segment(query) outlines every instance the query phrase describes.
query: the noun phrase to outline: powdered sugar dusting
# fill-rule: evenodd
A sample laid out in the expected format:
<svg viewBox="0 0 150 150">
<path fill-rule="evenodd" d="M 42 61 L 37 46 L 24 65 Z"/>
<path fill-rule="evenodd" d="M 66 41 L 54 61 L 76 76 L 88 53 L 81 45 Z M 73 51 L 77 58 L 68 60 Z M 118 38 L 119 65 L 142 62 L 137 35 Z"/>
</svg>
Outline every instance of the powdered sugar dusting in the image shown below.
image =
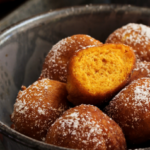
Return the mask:
<svg viewBox="0 0 150 150">
<path fill-rule="evenodd" d="M 80 50 L 88 46 L 89 47 L 93 47 L 93 46 L 101 44 L 102 43 L 98 41 L 87 35 L 73 35 L 75 36 L 68 37 L 64 39 L 63 39 L 53 46 L 52 48 L 46 57 L 43 67 L 41 75 L 41 77 L 43 77 L 56 80 L 63 82 L 66 82 L 67 78 L 67 65 L 69 61 L 69 60 L 74 53 L 75 52 Z"/>
<path fill-rule="evenodd" d="M 68 108 L 68 105 L 66 101 L 65 103 L 65 97 L 61 97 L 63 98 L 57 102 L 56 101 L 54 94 L 56 94 L 58 100 L 57 92 L 60 90 L 57 91 L 56 87 L 53 85 L 56 85 L 56 81 L 52 81 L 48 79 L 43 79 L 35 82 L 27 88 L 23 87 L 23 91 L 19 91 L 16 101 L 14 105 L 14 111 L 12 114 L 11 118 L 13 123 L 14 123 L 16 130 L 20 131 L 20 132 L 30 136 L 37 139 L 38 139 L 38 137 L 42 138 L 39 140 L 42 140 L 46 135 L 46 130 L 47 132 L 49 126 Z M 66 92 L 65 84 L 63 83 L 58 83 L 62 86 L 61 88 L 65 87 L 63 92 Z M 23 132 L 27 130 L 28 128 L 29 132 L 29 133 Z M 58 104 L 59 105 L 55 105 L 53 104 Z M 34 131 L 34 134 L 31 133 Z M 52 92 L 54 91 L 55 93 Z"/>
<path fill-rule="evenodd" d="M 144 85 L 140 86 L 136 86 L 134 90 L 134 93 L 135 95 L 133 99 L 134 99 L 136 107 L 137 106 L 141 106 L 142 108 L 143 104 L 142 104 L 144 100 L 144 103 L 148 106 L 150 102 L 150 98 L 148 96 L 150 93 L 150 87 L 148 87 L 148 83 L 146 82 L 145 81 Z M 146 108 L 145 110 L 147 110 Z"/>
<path fill-rule="evenodd" d="M 117 43 L 123 43 L 128 45 L 132 47 L 136 55 L 137 59 L 137 61 L 150 61 L 149 52 L 150 54 L 150 48 L 149 50 L 150 44 L 150 27 L 140 24 L 130 23 L 125 26 L 121 27 L 123 28 L 118 29 L 111 34 L 106 41 L 106 42 Z"/>
<path fill-rule="evenodd" d="M 29 88 L 19 92 L 18 95 L 15 105 L 14 104 L 15 110 L 18 114 L 19 113 L 25 114 L 29 109 L 31 107 L 33 109 L 37 107 L 42 106 L 42 107 L 38 109 L 39 114 L 44 113 L 44 109 L 43 111 L 42 108 L 45 107 L 43 102 L 42 104 L 41 100 L 44 98 L 44 93 L 47 89 L 52 87 L 53 86 L 49 85 L 48 79 L 42 79 L 44 80 L 37 81 L 34 83 L 32 84 L 34 85 L 27 87 Z M 33 97 L 36 99 L 31 101 L 31 99 L 33 99 Z M 46 104 L 49 105 L 49 103 Z"/>
<path fill-rule="evenodd" d="M 38 108 L 38 112 L 41 116 L 42 113 L 44 115 L 45 114 L 45 110 L 39 107 Z"/>
<path fill-rule="evenodd" d="M 65 141 L 67 137 L 68 138 L 70 143 L 78 143 L 78 146 L 82 145 L 80 148 L 84 147 L 84 149 L 91 149 L 96 150 L 103 147 L 110 146 L 111 146 L 109 142 L 109 138 L 113 138 L 111 136 L 115 137 L 117 133 L 118 132 L 115 132 L 112 126 L 111 127 L 109 123 L 113 121 L 102 113 L 102 111 L 96 118 L 95 114 L 98 110 L 99 109 L 95 107 L 90 105 L 81 105 L 66 111 L 63 115 L 63 116 L 56 120 L 56 122 L 52 125 L 50 130 L 56 134 L 51 135 L 50 136 L 48 132 L 49 138 L 53 138 L 55 142 L 51 144 L 58 144 L 56 139 L 55 141 L 55 138 L 59 136 L 61 140 L 59 140 L 59 145 Z M 48 141 L 48 136 L 47 138 L 46 142 L 47 141 Z M 92 145 L 92 147 L 88 147 Z M 109 137 L 108 135 L 109 132 Z"/>
<path fill-rule="evenodd" d="M 132 83 L 125 88 L 116 96 L 114 98 L 110 103 L 105 109 L 105 110 L 109 116 L 113 118 L 121 127 L 126 128 L 126 127 L 131 128 L 136 128 L 135 132 L 137 132 L 138 126 L 142 126 L 144 124 L 140 124 L 141 120 L 145 119 L 147 112 L 150 111 L 150 79 L 148 78 L 142 78 L 132 82 Z M 121 114 L 124 112 L 130 112 L 125 115 Z M 122 120 L 123 121 L 118 121 L 118 120 Z"/>
<path fill-rule="evenodd" d="M 136 66 L 133 71 L 138 71 L 142 72 L 146 71 L 147 77 L 150 77 L 150 62 L 140 62 L 136 64 Z"/>
<path fill-rule="evenodd" d="M 133 74 L 132 74 L 130 82 L 131 82 L 138 79 L 145 77 L 150 77 L 150 62 L 138 62 L 133 70 Z"/>
</svg>

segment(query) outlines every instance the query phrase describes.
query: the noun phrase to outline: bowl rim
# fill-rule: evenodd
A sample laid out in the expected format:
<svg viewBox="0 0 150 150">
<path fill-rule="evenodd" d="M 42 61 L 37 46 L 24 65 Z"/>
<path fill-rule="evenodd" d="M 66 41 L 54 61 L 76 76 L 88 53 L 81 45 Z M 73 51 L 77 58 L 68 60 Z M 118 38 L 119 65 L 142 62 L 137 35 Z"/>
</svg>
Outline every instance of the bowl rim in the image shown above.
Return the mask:
<svg viewBox="0 0 150 150">
<path fill-rule="evenodd" d="M 65 18 L 65 17 L 78 15 L 92 13 L 99 13 L 105 11 L 109 11 L 109 12 L 113 11 L 116 12 L 120 10 L 125 11 L 133 11 L 131 12 L 135 11 L 146 12 L 150 14 L 150 9 L 145 7 L 141 7 L 128 5 L 123 5 L 103 4 L 99 4 L 91 5 L 92 4 L 88 5 L 82 6 L 69 7 L 58 9 L 44 13 L 24 20 L 7 28 L 0 33 L 0 46 L 6 41 L 14 34 L 18 31 L 23 30 L 24 30 L 24 28 L 28 29 L 28 28 L 33 26 L 38 25 L 47 18 L 52 20 L 56 19 Z M 51 148 L 56 148 L 62 150 L 70 150 L 70 149 L 62 147 L 58 146 L 60 147 L 51 144 L 47 144 L 41 141 L 36 140 L 20 133 L 12 129 L 8 126 L 4 124 L 4 123 L 0 121 L 0 133 L 16 142 L 21 144 L 30 148 L 43 149 L 47 150 Z M 149 148 L 144 148 L 140 149 L 139 147 L 139 150 L 149 150 Z"/>
</svg>

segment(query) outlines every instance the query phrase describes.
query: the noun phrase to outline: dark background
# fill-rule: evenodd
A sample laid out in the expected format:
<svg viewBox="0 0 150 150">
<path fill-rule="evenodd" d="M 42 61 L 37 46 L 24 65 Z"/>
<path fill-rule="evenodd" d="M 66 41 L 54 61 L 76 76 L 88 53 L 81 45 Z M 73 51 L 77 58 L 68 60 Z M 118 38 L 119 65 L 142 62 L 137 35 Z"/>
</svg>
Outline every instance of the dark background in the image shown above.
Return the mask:
<svg viewBox="0 0 150 150">
<path fill-rule="evenodd" d="M 150 0 L 87 0 L 83 2 L 79 2 L 79 5 L 89 4 L 93 3 L 94 4 L 98 3 L 97 4 L 111 3 L 114 4 L 129 4 L 139 6 L 150 7 Z M 0 0 L 0 19 L 1 19 L 10 13 L 15 9 L 27 1 L 34 1 L 32 0 Z M 57 0 L 55 1 L 59 3 L 59 1 L 64 1 L 62 0 Z M 51 3 L 51 0 L 48 1 Z M 59 9 L 61 7 L 60 5 Z M 46 0 L 42 0 L 44 1 Z M 73 0 L 69 0 L 71 1 Z"/>
<path fill-rule="evenodd" d="M 6 27 L 10 26 L 10 25 L 22 20 L 26 19 L 32 16 L 34 16 L 38 14 L 43 13 L 51 9 L 61 8 L 65 7 L 78 5 L 93 4 L 127 4 L 144 7 L 150 7 L 150 0 L 74 0 L 77 2 L 75 2 L 71 0 L 0 0 L 0 24 L 3 19 L 11 14 L 11 12 L 14 17 L 19 16 L 18 14 L 13 14 L 14 10 L 17 10 L 17 8 L 19 9 L 20 17 L 14 21 L 13 22 L 13 18 L 8 18 L 7 23 L 3 29 Z M 27 8 L 26 11 L 30 11 L 28 12 L 24 12 L 25 7 Z M 36 5 L 34 9 L 33 5 Z M 24 15 L 20 14 L 23 13 L 24 13 Z M 26 5 L 28 4 L 28 7 Z M 28 8 L 30 7 L 31 5 L 31 8 Z M 38 6 L 39 3 L 39 8 Z M 43 6 L 40 5 L 42 4 Z M 22 7 L 25 6 L 24 8 Z M 42 9 L 40 8 L 43 7 Z M 1 23 L 0 26 L 1 28 Z M 45 10 L 44 8 L 45 6 Z M 9 20 L 9 24 L 8 22 Z M 30 15 L 29 13 L 30 12 Z"/>
<path fill-rule="evenodd" d="M 107 4 L 105 3 L 109 4 L 107 3 L 118 4 L 129 4 L 133 5 L 146 7 L 150 7 L 150 0 L 85 0 L 87 1 L 82 1 L 80 2 L 79 0 L 78 4 L 80 5 L 89 4 L 105 4 L 103 3 Z M 15 9 L 21 5 L 23 5 L 25 2 L 30 1 L 34 1 L 32 0 L 0 0 L 0 19 L 1 19 L 10 13 Z M 56 3 L 61 3 L 59 2 L 64 0 L 56 0 Z M 52 0 L 49 0 L 50 4 Z M 61 6 L 58 7 L 61 8 Z M 46 0 L 42 0 L 44 1 Z M 73 0 L 69 0 L 71 1 Z"/>
<path fill-rule="evenodd" d="M 12 11 L 18 7 L 26 1 L 27 0 L 0 0 L 0 19 L 1 19 L 10 13 L 12 12 L 10 11 Z"/>
</svg>

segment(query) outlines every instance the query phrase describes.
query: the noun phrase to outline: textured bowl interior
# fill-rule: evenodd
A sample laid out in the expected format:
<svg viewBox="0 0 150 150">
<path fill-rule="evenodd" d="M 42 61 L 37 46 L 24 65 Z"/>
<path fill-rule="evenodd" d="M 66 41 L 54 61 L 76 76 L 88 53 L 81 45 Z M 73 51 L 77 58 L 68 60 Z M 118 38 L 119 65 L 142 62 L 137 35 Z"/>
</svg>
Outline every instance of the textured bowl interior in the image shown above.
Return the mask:
<svg viewBox="0 0 150 150">
<path fill-rule="evenodd" d="M 103 42 L 104 42 L 108 35 L 116 29 L 131 22 L 140 23 L 150 25 L 150 10 L 146 8 L 142 8 L 129 6 L 99 5 L 91 6 L 70 8 L 62 9 L 57 11 L 51 12 L 44 14 L 23 22 L 11 28 L 4 32 L 0 36 L 0 132 L 17 142 L 29 147 L 37 149 L 63 149 L 52 145 L 48 145 L 44 143 L 34 140 L 16 132 L 9 127 L 11 125 L 10 116 L 13 110 L 13 106 L 17 94 L 20 89 L 21 85 L 27 86 L 31 84 L 36 81 L 40 74 L 44 58 L 48 52 L 51 48 L 53 44 L 66 37 L 75 34 L 87 34 Z"/>
</svg>

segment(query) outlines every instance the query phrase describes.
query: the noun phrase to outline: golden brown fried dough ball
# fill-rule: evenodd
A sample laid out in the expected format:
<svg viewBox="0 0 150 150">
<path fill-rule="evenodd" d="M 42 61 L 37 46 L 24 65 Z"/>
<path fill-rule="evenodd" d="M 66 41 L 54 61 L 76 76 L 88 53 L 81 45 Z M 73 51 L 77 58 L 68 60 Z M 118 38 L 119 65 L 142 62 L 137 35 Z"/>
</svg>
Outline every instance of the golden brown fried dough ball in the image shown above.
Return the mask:
<svg viewBox="0 0 150 150">
<path fill-rule="evenodd" d="M 150 78 L 142 78 L 132 82 L 132 83 L 125 88 L 116 96 L 114 98 L 105 109 L 105 112 L 115 121 L 119 124 L 123 131 L 125 135 L 127 142 L 135 145 L 140 144 L 149 140 L 150 140 Z"/>
<path fill-rule="evenodd" d="M 136 65 L 134 69 L 133 70 L 133 71 L 130 81 L 131 82 L 140 78 L 145 77 L 150 77 L 150 62 L 138 62 L 140 63 L 136 63 Z"/>
<path fill-rule="evenodd" d="M 50 128 L 47 134 L 46 139 L 46 143 L 53 144 L 59 146 L 76 149 L 89 150 L 125 150 L 126 148 L 126 142 L 124 136 L 120 127 L 111 119 L 100 110 L 96 107 L 91 105 L 81 105 L 70 109 L 65 112 L 62 116 L 62 117 L 58 118 Z"/>
<path fill-rule="evenodd" d="M 78 35 L 74 35 L 70 37 L 63 39 L 53 46 L 49 53 L 47 55 L 45 59 L 45 61 L 43 65 L 42 74 L 41 72 L 40 78 L 45 77 L 43 78 L 48 78 L 53 80 L 57 80 L 61 82 L 65 82 L 66 84 L 67 78 L 67 65 L 70 59 L 71 58 L 75 51 L 77 51 L 86 47 L 93 47 L 93 46 L 102 44 L 101 42 L 87 35 L 84 35 L 80 34 Z"/>
<path fill-rule="evenodd" d="M 100 106 L 107 102 L 128 83 L 133 67 L 134 69 L 135 61 L 135 56 L 133 50 L 128 46 L 121 44 L 103 44 L 103 45 L 96 47 L 87 48 L 76 53 L 71 59 L 68 65 L 67 87 L 68 95 L 68 100 L 74 104 L 74 105 L 85 104 L 91 104 Z"/>
<path fill-rule="evenodd" d="M 120 43 L 128 45 L 132 47 L 136 55 L 137 61 L 150 61 L 150 27 L 140 24 L 130 23 L 120 28 L 115 31 L 107 38 L 106 43 Z"/>
<path fill-rule="evenodd" d="M 17 97 L 16 102 L 14 105 L 14 110 L 12 114 L 11 119 L 14 125 L 15 130 L 16 130 L 21 133 L 38 140 L 43 140 L 46 136 L 47 131 L 53 122 L 60 116 L 61 116 L 64 111 L 69 108 L 67 102 L 67 97 L 66 99 L 67 93 L 66 88 L 66 84 L 60 82 L 47 79 L 43 79 L 38 81 L 37 81 L 27 88 L 23 86 L 23 90 L 19 92 Z"/>
</svg>

